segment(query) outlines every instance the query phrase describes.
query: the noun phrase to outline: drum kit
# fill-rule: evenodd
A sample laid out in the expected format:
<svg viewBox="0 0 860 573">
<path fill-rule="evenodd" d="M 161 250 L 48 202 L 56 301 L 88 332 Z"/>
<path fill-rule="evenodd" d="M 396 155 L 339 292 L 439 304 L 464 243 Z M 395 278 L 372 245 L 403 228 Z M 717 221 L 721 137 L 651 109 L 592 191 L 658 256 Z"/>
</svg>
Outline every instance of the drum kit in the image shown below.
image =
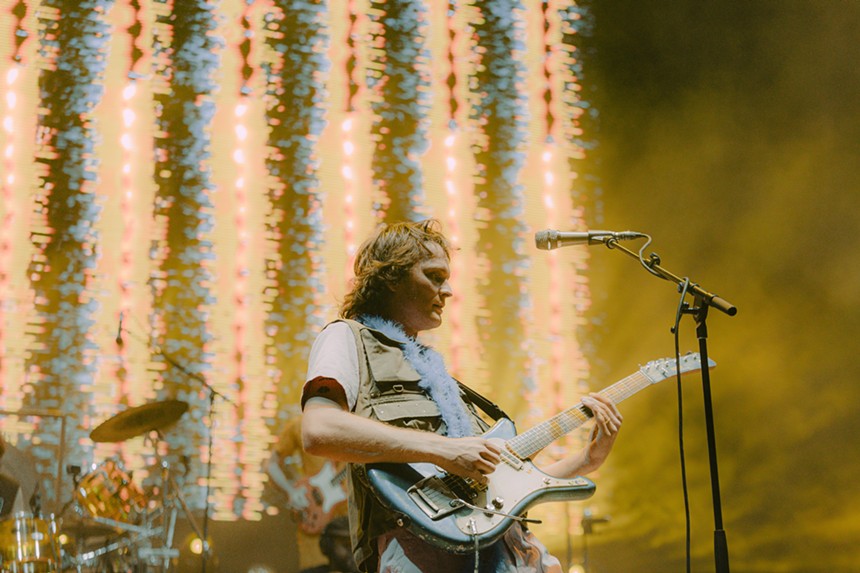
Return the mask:
<svg viewBox="0 0 860 573">
<path fill-rule="evenodd" d="M 55 515 L 42 515 L 38 495 L 30 500 L 30 512 L 14 511 L 0 521 L 0 573 L 51 573 L 65 571 L 84 573 L 133 573 L 168 571 L 180 552 L 172 545 L 179 509 L 184 512 L 193 530 L 199 534 L 200 530 L 185 502 L 168 463 L 160 459 L 154 486 L 148 496 L 118 459 L 109 459 L 91 466 L 85 474 L 79 466 L 66 466 L 74 485 L 72 499 Z M 167 400 L 130 408 L 110 418 L 91 431 L 90 438 L 95 442 L 120 442 L 141 435 L 161 437 L 161 430 L 178 421 L 188 408 L 188 403 L 177 400 Z M 7 445 L 7 452 L 14 449 Z"/>
</svg>

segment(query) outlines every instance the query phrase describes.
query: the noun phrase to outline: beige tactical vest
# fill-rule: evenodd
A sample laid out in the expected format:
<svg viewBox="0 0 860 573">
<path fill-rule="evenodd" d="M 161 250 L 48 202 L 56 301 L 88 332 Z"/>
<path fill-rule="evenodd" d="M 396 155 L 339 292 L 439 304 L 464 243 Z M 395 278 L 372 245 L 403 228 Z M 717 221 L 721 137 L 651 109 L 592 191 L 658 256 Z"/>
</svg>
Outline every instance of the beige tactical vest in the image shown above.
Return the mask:
<svg viewBox="0 0 860 573">
<path fill-rule="evenodd" d="M 403 342 L 390 339 L 384 334 L 353 320 L 341 320 L 349 325 L 355 334 L 359 356 L 360 384 L 354 414 L 400 427 L 445 434 L 446 428 L 436 403 L 417 385 L 421 378 L 404 356 L 402 349 Z M 349 513 L 353 551 L 360 571 L 376 572 L 378 560 L 376 537 L 396 527 L 395 516 L 380 504 L 366 483 L 365 465 L 361 464 L 350 464 L 349 481 L 350 488 Z M 477 413 L 474 407 L 461 390 L 461 395 L 472 417 L 473 434 L 480 435 L 489 427 Z"/>
</svg>

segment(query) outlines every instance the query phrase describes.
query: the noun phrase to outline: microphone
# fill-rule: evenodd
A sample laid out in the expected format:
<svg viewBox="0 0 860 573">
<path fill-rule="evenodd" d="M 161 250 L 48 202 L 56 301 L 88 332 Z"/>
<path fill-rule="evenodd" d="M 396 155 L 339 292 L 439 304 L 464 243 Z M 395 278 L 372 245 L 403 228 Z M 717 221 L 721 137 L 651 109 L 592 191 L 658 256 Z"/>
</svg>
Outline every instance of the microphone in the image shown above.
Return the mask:
<svg viewBox="0 0 860 573">
<path fill-rule="evenodd" d="M 630 240 L 646 236 L 641 233 L 629 231 L 620 232 L 597 230 L 593 231 L 575 232 L 560 232 L 556 230 L 544 230 L 535 233 L 535 242 L 538 249 L 545 250 L 550 250 L 565 246 L 602 244 L 609 240 Z"/>
<path fill-rule="evenodd" d="M 123 311 L 120 312 L 117 334 L 115 339 L 115 343 L 121 347 L 124 343 L 122 336 Z"/>
</svg>

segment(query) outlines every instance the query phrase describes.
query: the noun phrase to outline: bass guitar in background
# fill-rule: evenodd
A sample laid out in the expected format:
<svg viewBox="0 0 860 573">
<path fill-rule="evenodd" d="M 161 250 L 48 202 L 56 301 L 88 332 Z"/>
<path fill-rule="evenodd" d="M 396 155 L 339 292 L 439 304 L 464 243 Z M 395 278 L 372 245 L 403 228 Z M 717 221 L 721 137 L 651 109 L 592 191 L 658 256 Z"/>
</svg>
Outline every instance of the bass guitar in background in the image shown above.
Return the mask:
<svg viewBox="0 0 860 573">
<path fill-rule="evenodd" d="M 295 520 L 298 528 L 308 535 L 319 535 L 328 523 L 337 515 L 341 513 L 347 501 L 346 484 L 346 476 L 347 468 L 345 464 L 337 464 L 328 460 L 323 463 L 321 469 L 312 475 L 298 474 L 271 459 L 266 471 L 270 480 L 287 498 L 277 505 L 284 505 Z"/>
</svg>

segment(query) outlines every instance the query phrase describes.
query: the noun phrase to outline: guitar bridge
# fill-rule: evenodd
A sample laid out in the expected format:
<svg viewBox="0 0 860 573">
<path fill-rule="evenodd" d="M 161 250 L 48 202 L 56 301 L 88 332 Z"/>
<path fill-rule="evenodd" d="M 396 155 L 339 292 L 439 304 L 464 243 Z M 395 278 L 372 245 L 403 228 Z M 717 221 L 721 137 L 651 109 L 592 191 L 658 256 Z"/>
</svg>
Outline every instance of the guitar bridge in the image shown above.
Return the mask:
<svg viewBox="0 0 860 573">
<path fill-rule="evenodd" d="M 464 498 L 471 502 L 479 495 L 466 480 L 455 476 L 447 475 L 443 477 L 433 476 L 425 478 L 408 488 L 407 494 L 419 508 L 433 520 L 438 520 L 457 511 L 465 506 Z"/>
</svg>

